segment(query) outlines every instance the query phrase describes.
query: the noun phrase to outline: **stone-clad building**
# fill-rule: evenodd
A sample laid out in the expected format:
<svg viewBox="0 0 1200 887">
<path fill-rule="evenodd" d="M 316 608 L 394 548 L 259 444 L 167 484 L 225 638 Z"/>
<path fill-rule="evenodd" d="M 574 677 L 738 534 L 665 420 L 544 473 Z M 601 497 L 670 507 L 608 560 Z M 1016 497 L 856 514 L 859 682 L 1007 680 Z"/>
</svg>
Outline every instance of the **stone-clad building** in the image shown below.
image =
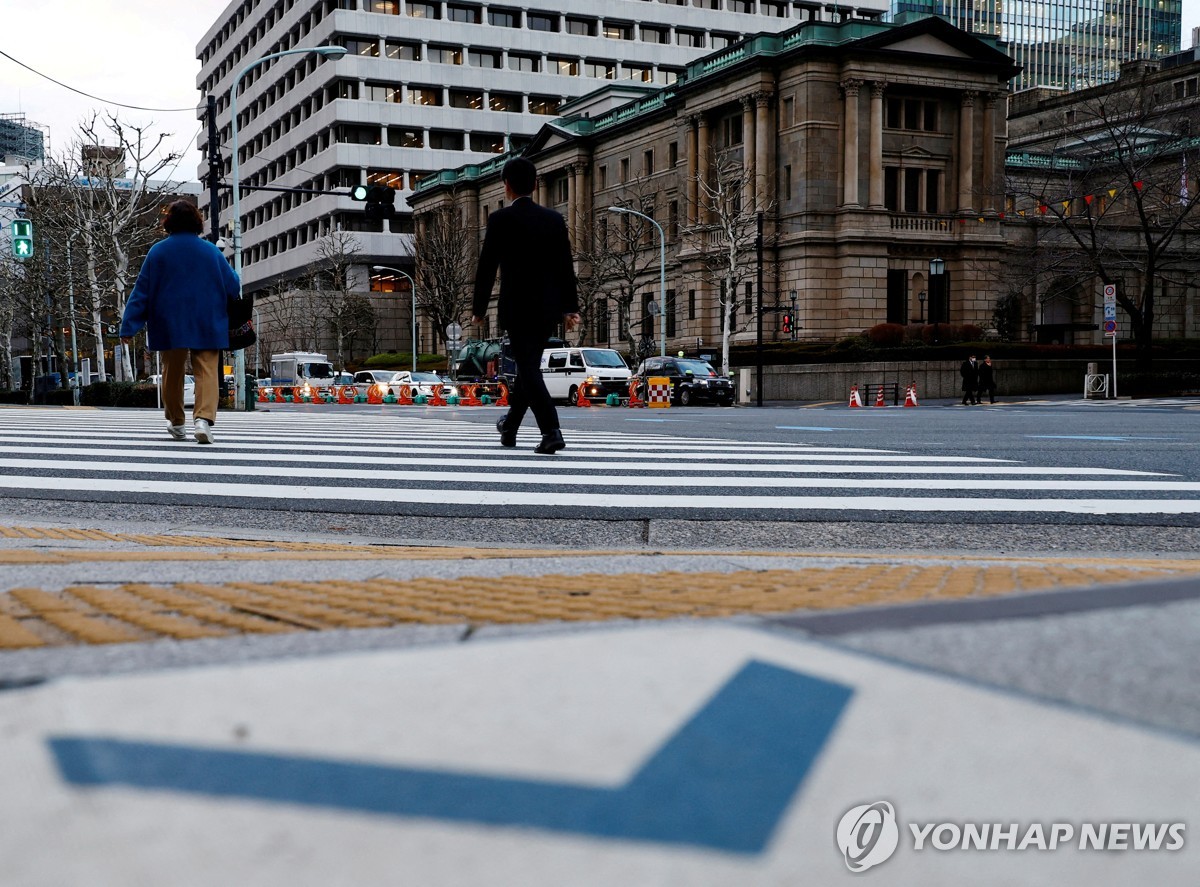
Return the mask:
<svg viewBox="0 0 1200 887">
<path fill-rule="evenodd" d="M 734 340 L 753 338 L 759 271 L 755 243 L 757 218 L 762 215 L 762 287 L 765 337 L 835 340 L 883 322 L 933 321 L 990 326 L 1004 249 L 1002 218 L 1008 84 L 1017 68 L 992 40 L 967 34 L 937 17 L 900 25 L 877 22 L 805 23 L 781 34 L 760 34 L 691 64 L 675 84 L 613 108 L 604 89 L 563 107 L 564 116 L 544 126 L 525 153 L 540 167 L 539 201 L 564 213 L 571 230 L 583 280 L 594 266 L 605 279 L 583 287 L 597 296 L 590 307 L 588 341 L 621 342 L 627 326 L 656 339 L 663 333 L 646 309 L 659 297 L 659 249 L 654 228 L 638 229 L 638 217 L 607 212 L 614 205 L 640 210 L 660 223 L 666 235 L 666 332 L 671 348 L 720 347 L 723 277 L 735 284 Z M 475 250 L 489 214 L 503 203 L 500 156 L 490 163 L 443 171 L 423 181 L 409 200 L 417 217 L 454 203 Z M 636 241 L 635 293 L 626 315 L 618 304 L 622 276 L 605 262 L 630 256 L 629 241 Z M 736 273 L 713 274 L 713 257 L 728 253 L 731 238 L 736 244 Z M 793 335 L 782 330 L 785 312 L 797 328 Z"/>
</svg>

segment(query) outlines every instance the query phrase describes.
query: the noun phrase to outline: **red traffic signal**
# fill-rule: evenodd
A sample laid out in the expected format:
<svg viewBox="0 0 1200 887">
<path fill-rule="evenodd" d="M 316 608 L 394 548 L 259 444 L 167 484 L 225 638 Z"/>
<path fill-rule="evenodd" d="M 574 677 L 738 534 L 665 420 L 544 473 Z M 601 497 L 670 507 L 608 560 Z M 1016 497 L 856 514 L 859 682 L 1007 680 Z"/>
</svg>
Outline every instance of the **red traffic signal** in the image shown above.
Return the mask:
<svg viewBox="0 0 1200 887">
<path fill-rule="evenodd" d="M 789 312 L 782 315 L 782 322 L 781 331 L 786 334 L 790 334 L 792 331 L 792 314 Z"/>
</svg>

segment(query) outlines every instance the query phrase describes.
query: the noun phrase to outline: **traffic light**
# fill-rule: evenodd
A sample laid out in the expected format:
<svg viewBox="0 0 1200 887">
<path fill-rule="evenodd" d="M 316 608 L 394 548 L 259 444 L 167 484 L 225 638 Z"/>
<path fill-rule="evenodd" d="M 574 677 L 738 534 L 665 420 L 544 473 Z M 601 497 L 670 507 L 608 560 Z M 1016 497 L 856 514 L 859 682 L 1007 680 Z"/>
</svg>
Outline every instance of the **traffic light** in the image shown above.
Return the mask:
<svg viewBox="0 0 1200 887">
<path fill-rule="evenodd" d="M 792 334 L 792 326 L 793 320 L 791 312 L 785 312 L 782 316 L 782 320 L 781 331 L 785 334 Z"/>
<path fill-rule="evenodd" d="M 13 220 L 11 224 L 12 255 L 18 259 L 27 259 L 33 257 L 33 223 L 27 219 L 19 218 Z"/>
<path fill-rule="evenodd" d="M 363 210 L 367 219 L 391 219 L 395 214 L 395 190 L 390 187 L 381 185 L 373 185 L 369 186 L 359 185 L 352 188 L 351 193 L 352 200 L 366 203 Z"/>
</svg>

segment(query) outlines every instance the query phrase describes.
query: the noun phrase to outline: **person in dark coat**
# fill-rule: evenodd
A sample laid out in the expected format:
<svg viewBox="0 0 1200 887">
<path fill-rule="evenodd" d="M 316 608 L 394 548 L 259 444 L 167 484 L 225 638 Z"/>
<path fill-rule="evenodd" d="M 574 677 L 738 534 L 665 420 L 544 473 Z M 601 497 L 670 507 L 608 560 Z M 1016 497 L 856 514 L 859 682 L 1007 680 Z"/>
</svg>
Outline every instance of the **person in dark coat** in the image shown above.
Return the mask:
<svg viewBox="0 0 1200 887">
<path fill-rule="evenodd" d="M 995 369 L 991 359 L 989 355 L 985 355 L 983 361 L 978 367 L 978 385 L 977 404 L 981 399 L 983 391 L 988 392 L 991 404 L 996 404 L 995 394 L 996 390 Z"/>
<path fill-rule="evenodd" d="M 960 366 L 960 372 L 962 379 L 963 405 L 980 404 L 979 389 L 979 365 L 975 354 L 971 354 Z"/>
<path fill-rule="evenodd" d="M 120 335 L 127 346 L 135 335 L 146 327 L 148 348 L 161 353 L 162 367 L 161 389 L 169 436 L 177 440 L 185 439 L 183 392 L 186 363 L 190 355 L 195 384 L 195 398 L 192 412 L 194 437 L 198 443 L 211 444 L 219 396 L 220 352 L 229 347 L 229 303 L 240 297 L 238 278 L 219 249 L 200 237 L 204 222 L 196 206 L 184 199 L 170 204 L 162 224 L 168 236 L 150 248 L 123 313 Z"/>
<path fill-rule="evenodd" d="M 473 322 L 480 325 L 487 312 L 497 271 L 501 274 L 498 307 L 498 327 L 507 331 L 516 368 L 516 383 L 509 399 L 509 412 L 496 423 L 503 446 L 515 447 L 517 431 L 527 410 L 532 410 L 542 436 L 534 452 L 550 455 L 565 447 L 554 405 L 545 385 L 540 366 L 543 351 L 561 321 L 569 332 L 579 322 L 577 288 L 570 242 L 565 222 L 559 213 L 536 204 L 531 197 L 536 184 L 536 167 L 527 158 L 514 158 L 504 165 L 502 176 L 509 205 L 490 214 L 478 264 L 473 297 Z"/>
</svg>

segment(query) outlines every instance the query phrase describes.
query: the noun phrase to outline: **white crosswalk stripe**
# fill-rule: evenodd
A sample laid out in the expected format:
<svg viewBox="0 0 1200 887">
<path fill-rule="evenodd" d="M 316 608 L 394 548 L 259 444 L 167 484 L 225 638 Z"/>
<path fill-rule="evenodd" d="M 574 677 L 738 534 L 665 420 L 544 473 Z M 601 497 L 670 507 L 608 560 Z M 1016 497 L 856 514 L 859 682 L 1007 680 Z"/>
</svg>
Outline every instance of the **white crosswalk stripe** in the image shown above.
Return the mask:
<svg viewBox="0 0 1200 887">
<path fill-rule="evenodd" d="M 1200 514 L 1200 484 L 1168 474 L 1086 466 L 1037 466 L 1009 460 L 954 455 L 926 456 L 885 449 L 670 437 L 656 434 L 582 430 L 568 432 L 568 450 L 548 458 L 531 452 L 537 433 L 523 430 L 517 449 L 502 449 L 491 424 L 425 414 L 383 416 L 358 413 L 221 414 L 213 448 L 168 440 L 162 419 L 145 411 L 81 411 L 0 409 L 0 494 L 41 498 L 94 499 L 341 509 L 387 513 L 463 513 L 466 508 L 514 507 L 532 515 L 540 509 L 584 509 L 598 516 L 622 512 L 693 514 L 740 511 L 780 512 L 1042 512 L 1060 514 Z"/>
</svg>

